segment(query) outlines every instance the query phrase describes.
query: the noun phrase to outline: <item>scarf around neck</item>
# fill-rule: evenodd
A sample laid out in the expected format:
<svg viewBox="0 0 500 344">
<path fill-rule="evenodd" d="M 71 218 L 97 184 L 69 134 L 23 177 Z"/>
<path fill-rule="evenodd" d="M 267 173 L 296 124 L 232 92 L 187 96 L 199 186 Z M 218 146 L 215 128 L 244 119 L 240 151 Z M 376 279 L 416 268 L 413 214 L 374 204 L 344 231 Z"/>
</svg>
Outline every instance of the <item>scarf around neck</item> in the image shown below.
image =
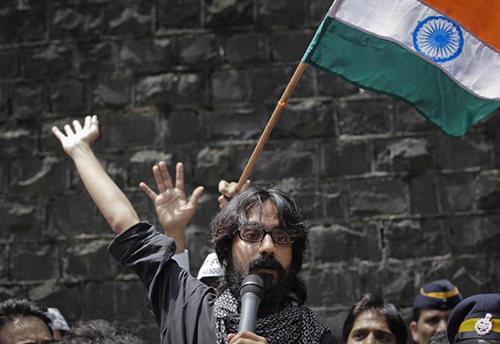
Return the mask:
<svg viewBox="0 0 500 344">
<path fill-rule="evenodd" d="M 265 338 L 269 344 L 295 343 L 298 344 L 309 344 L 320 343 L 321 338 L 329 329 L 317 321 L 316 317 L 310 309 L 300 306 L 295 306 L 288 302 L 278 313 L 273 314 L 261 319 L 257 319 L 255 331 L 256 334 Z M 217 344 L 226 344 L 226 339 L 229 334 L 238 332 L 238 327 L 240 319 L 240 304 L 227 288 L 215 301 L 214 309 L 214 313 L 216 320 L 216 330 Z"/>
</svg>

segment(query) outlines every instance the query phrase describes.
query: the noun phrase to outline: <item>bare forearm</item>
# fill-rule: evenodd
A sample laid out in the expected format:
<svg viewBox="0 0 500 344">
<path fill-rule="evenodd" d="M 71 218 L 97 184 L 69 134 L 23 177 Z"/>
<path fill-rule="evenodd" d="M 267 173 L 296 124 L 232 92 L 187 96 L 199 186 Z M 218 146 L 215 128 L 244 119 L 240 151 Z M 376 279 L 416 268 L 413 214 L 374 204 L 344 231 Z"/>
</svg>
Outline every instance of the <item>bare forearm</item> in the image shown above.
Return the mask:
<svg viewBox="0 0 500 344">
<path fill-rule="evenodd" d="M 166 236 L 170 237 L 175 241 L 176 245 L 176 254 L 181 253 L 185 251 L 185 246 L 184 229 L 178 230 L 168 230 L 170 229 L 164 227 L 164 232 Z"/>
<path fill-rule="evenodd" d="M 82 180 L 87 190 L 97 206 L 117 236 L 131 226 L 139 222 L 138 215 L 123 192 L 118 187 L 102 167 L 95 155 L 89 147 L 83 147 L 74 151 L 71 156 L 76 166 Z"/>
</svg>

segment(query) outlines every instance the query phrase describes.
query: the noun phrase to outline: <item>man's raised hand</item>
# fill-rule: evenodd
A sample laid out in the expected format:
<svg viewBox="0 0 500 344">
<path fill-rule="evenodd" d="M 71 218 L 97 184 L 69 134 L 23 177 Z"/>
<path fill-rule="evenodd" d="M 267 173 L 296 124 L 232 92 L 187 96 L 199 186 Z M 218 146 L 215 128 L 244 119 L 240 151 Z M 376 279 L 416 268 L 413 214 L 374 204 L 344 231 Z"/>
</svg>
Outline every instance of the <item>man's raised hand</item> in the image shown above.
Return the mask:
<svg viewBox="0 0 500 344">
<path fill-rule="evenodd" d="M 175 188 L 169 174 L 165 162 L 161 162 L 153 167 L 153 172 L 159 193 L 155 193 L 150 187 L 143 182 L 140 183 L 140 187 L 150 199 L 154 201 L 155 209 L 161 224 L 169 236 L 173 236 L 170 232 L 182 232 L 184 228 L 193 216 L 196 210 L 198 201 L 204 189 L 201 185 L 194 190 L 189 201 L 186 198 L 184 188 L 184 173 L 183 164 L 179 162 L 176 166 L 176 175 Z"/>
<path fill-rule="evenodd" d="M 64 127 L 65 134 L 55 126 L 52 129 L 53 134 L 58 138 L 65 152 L 70 156 L 71 156 L 81 148 L 88 148 L 99 135 L 99 126 L 97 116 L 86 116 L 85 118 L 83 128 L 79 121 L 75 120 L 74 119 L 72 128 L 68 123 Z"/>
<path fill-rule="evenodd" d="M 219 205 L 220 209 L 223 209 L 227 204 L 230 198 L 234 197 L 240 193 L 248 189 L 250 185 L 250 181 L 248 180 L 245 182 L 241 188 L 241 190 L 237 190 L 237 187 L 238 183 L 234 182 L 230 183 L 224 180 L 221 180 L 218 185 L 218 189 L 221 194 L 218 198 Z"/>
</svg>

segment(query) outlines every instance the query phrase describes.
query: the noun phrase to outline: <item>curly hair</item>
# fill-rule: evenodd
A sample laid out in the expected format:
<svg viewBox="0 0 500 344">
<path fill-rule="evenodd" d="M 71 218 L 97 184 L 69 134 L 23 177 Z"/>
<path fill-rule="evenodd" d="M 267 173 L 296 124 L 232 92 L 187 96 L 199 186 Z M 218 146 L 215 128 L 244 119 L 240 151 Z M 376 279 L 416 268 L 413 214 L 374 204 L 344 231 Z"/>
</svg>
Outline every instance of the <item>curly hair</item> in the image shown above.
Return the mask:
<svg viewBox="0 0 500 344">
<path fill-rule="evenodd" d="M 232 240 L 242 225 L 246 223 L 249 211 L 255 207 L 259 207 L 262 212 L 265 202 L 271 202 L 276 207 L 279 226 L 283 228 L 291 234 L 298 235 L 293 244 L 292 265 L 292 273 L 295 275 L 299 272 L 302 266 L 308 243 L 308 235 L 309 233 L 306 219 L 296 200 L 292 196 L 285 192 L 272 188 L 268 189 L 256 186 L 252 186 L 247 191 L 243 192 L 230 201 L 225 208 L 220 211 L 212 220 L 210 225 L 212 237 L 212 243 L 218 258 L 222 266 L 226 266 L 230 262 L 232 258 L 231 254 Z M 297 280 L 291 292 L 296 295 L 295 299 L 299 304 L 303 304 L 307 298 L 307 294 L 306 289 L 302 281 L 297 276 Z M 224 289 L 224 283 L 221 288 Z"/>
</svg>

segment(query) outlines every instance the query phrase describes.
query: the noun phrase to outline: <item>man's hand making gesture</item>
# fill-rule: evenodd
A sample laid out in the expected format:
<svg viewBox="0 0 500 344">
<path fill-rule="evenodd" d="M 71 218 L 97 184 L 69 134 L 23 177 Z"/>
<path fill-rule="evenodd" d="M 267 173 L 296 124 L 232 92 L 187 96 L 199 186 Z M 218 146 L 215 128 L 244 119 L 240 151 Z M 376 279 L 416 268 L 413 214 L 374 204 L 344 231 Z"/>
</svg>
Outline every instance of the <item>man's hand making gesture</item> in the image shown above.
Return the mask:
<svg viewBox="0 0 500 344">
<path fill-rule="evenodd" d="M 175 188 L 165 163 L 163 161 L 153 167 L 153 172 L 159 193 L 155 193 L 148 185 L 143 182 L 139 183 L 141 188 L 154 203 L 156 212 L 160 222 L 167 236 L 171 237 L 175 240 L 177 247 L 176 253 L 180 253 L 184 252 L 185 245 L 184 240 L 184 228 L 193 216 L 196 210 L 198 201 L 204 189 L 203 187 L 199 186 L 194 190 L 189 201 L 186 198 L 184 187 L 184 171 L 183 164 L 179 162 L 176 166 L 176 175 Z"/>
</svg>

